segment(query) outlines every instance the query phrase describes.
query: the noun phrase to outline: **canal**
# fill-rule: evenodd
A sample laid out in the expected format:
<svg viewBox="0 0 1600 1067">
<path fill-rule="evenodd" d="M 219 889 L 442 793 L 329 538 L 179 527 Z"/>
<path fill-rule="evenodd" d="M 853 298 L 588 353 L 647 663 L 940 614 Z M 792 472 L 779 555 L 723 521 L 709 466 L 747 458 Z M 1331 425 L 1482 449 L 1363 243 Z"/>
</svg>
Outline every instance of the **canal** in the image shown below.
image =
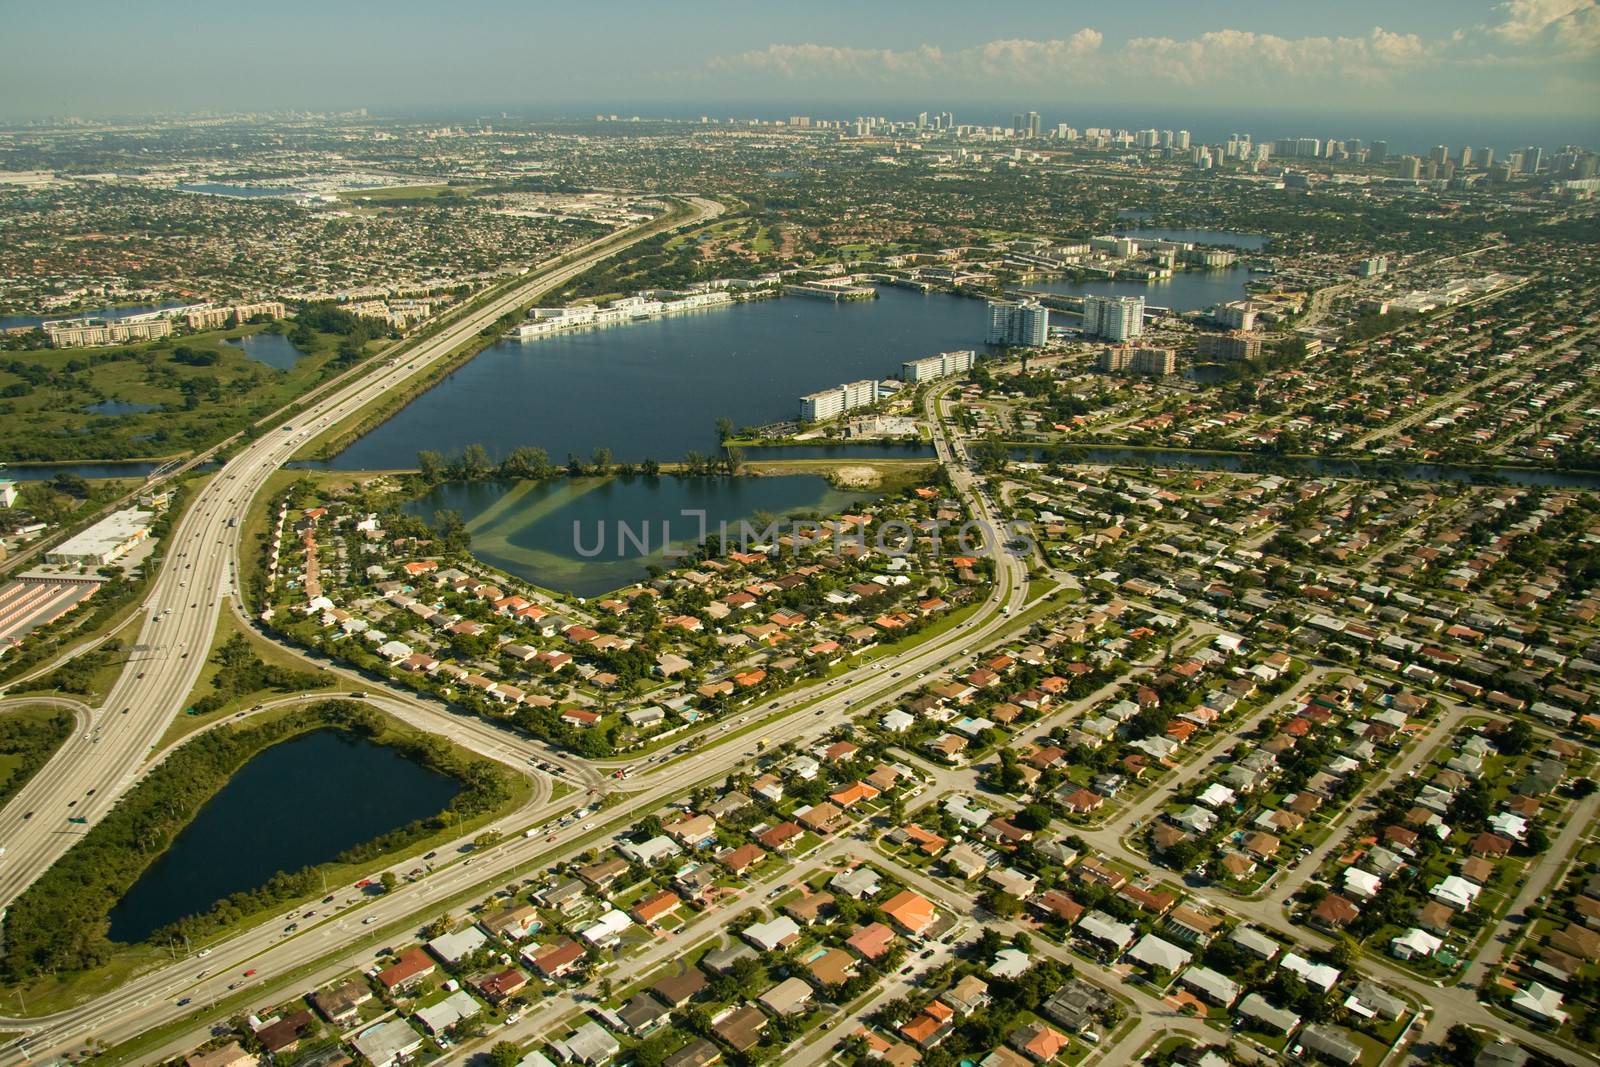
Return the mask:
<svg viewBox="0 0 1600 1067">
<path fill-rule="evenodd" d="M 278 872 L 291 872 L 333 859 L 345 850 L 410 822 L 441 813 L 461 789 L 459 781 L 413 762 L 391 748 L 332 730 L 314 730 L 269 747 L 248 761 L 201 810 L 110 912 L 109 938 L 120 943 L 136 943 L 178 918 L 203 912 L 228 895 L 262 886 Z"/>
</svg>

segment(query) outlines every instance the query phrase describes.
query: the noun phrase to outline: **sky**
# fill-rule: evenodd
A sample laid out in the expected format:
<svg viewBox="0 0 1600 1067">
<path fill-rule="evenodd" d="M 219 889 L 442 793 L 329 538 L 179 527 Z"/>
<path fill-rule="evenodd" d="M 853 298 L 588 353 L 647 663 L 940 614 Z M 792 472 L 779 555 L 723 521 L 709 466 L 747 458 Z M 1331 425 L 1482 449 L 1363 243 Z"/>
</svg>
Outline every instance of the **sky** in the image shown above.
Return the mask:
<svg viewBox="0 0 1600 1067">
<path fill-rule="evenodd" d="M 802 3 L 719 0 L 425 0 L 283 0 L 245 5 L 191 0 L 0 0 L 0 24 L 9 43 L 0 70 L 0 118 L 368 108 L 375 113 L 578 115 L 589 113 L 848 116 L 930 109 L 1001 122 L 1015 109 L 1038 110 L 1049 120 L 1097 126 L 1096 115 L 1144 113 L 1158 126 L 1165 113 L 1278 112 L 1339 117 L 1392 114 L 1470 122 L 1538 121 L 1587 133 L 1600 126 L 1600 0 L 1235 0 L 1134 0 L 1119 4 L 1074 1 L 812 0 Z"/>
</svg>

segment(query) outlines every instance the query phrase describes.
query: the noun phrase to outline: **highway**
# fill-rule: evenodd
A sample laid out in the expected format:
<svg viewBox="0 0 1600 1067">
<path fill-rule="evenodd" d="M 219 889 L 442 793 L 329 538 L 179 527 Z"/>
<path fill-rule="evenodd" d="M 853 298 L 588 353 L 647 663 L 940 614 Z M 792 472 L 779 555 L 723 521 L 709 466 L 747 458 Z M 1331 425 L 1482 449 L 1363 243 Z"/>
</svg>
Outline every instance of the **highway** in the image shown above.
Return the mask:
<svg viewBox="0 0 1600 1067">
<path fill-rule="evenodd" d="M 432 918 L 440 902 L 469 892 L 486 894 L 517 872 L 544 866 L 590 847 L 597 821 L 616 831 L 701 782 L 717 781 L 766 746 L 821 736 L 842 720 L 919 687 L 927 676 L 1011 629 L 1027 595 L 1027 562 L 991 535 L 980 551 L 995 558 L 995 591 L 978 612 L 935 637 L 783 698 L 761 714 L 772 721 L 709 741 L 686 757 L 640 772 L 596 819 L 522 837 L 521 829 L 550 819 L 580 798 L 552 805 L 542 789 L 531 804 L 495 826 L 515 835 L 482 853 L 451 852 L 434 871 L 375 898 L 341 887 L 291 934 L 278 922 L 266 922 L 205 949 L 206 956 L 180 959 L 127 981 L 114 992 L 52 1015 L 0 1019 L 0 1027 L 28 1033 L 26 1050 L 13 1044 L 0 1053 L 0 1063 L 22 1062 L 81 1047 L 88 1038 L 114 1044 L 191 1013 L 240 987 L 260 990 L 260 1007 L 346 969 L 397 925 Z M 244 513 L 270 476 L 308 440 L 435 361 L 487 322 L 593 264 L 585 259 L 542 277 L 425 343 L 394 366 L 328 397 L 278 434 L 269 433 L 240 451 L 198 494 L 171 537 L 166 562 L 142 608 L 146 618 L 134 657 L 104 706 L 88 712 L 89 723 L 0 815 L 12 843 L 0 869 L 0 904 L 11 901 L 78 838 L 69 814 L 95 819 L 164 754 L 152 750 L 192 690 L 223 606 L 236 596 L 237 531 L 227 521 Z M 490 756 L 513 763 L 530 758 L 574 764 L 536 743 L 364 679 L 382 709 Z M 958 492 L 972 500 L 975 516 L 993 531 L 999 522 L 967 466 L 965 452 L 935 417 L 937 451 Z M 284 974 L 314 964 L 320 969 L 286 988 Z M 697 224 L 721 208 L 695 199 Z M 571 774 L 581 788 L 598 780 L 589 768 Z M 199 1026 L 182 1039 L 194 1044 L 206 1035 Z"/>
<path fill-rule="evenodd" d="M 163 546 L 164 562 L 139 610 L 144 617 L 127 668 L 113 686 L 104 705 L 91 713 L 87 732 L 68 742 L 0 814 L 0 843 L 7 851 L 0 863 L 0 907 L 10 903 L 80 837 L 123 794 L 192 691 L 210 645 L 224 600 L 234 592 L 238 530 L 228 520 L 242 517 L 269 477 L 312 438 L 438 361 L 501 317 L 631 244 L 660 232 L 661 225 L 646 224 L 623 242 L 613 242 L 561 266 L 536 273 L 532 279 L 319 400 L 279 430 L 268 430 L 246 445 L 200 488 Z M 672 227 L 692 226 L 722 213 L 717 203 L 692 197 L 692 214 Z M 72 824 L 68 818 L 85 818 L 88 824 Z"/>
</svg>

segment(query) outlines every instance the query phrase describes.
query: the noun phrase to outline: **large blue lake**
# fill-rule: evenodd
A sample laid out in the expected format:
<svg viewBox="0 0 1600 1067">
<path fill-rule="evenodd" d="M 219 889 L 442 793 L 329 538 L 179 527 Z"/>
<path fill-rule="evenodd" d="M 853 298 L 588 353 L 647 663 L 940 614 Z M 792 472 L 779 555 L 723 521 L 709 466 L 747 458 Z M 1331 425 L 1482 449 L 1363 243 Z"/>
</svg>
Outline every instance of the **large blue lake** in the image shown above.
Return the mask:
<svg viewBox="0 0 1600 1067">
<path fill-rule="evenodd" d="M 521 444 L 544 447 L 557 462 L 605 446 L 619 459 L 676 460 L 690 450 L 711 451 L 716 447 L 715 420 L 726 416 L 740 428 L 796 417 L 800 395 L 851 380 L 898 375 L 903 361 L 957 348 L 983 348 L 988 316 L 982 301 L 883 287 L 878 300 L 845 303 L 789 297 L 541 338 L 496 343 L 332 460 L 335 469 L 412 468 L 418 450 L 454 451 L 479 442 L 498 458 Z"/>
</svg>

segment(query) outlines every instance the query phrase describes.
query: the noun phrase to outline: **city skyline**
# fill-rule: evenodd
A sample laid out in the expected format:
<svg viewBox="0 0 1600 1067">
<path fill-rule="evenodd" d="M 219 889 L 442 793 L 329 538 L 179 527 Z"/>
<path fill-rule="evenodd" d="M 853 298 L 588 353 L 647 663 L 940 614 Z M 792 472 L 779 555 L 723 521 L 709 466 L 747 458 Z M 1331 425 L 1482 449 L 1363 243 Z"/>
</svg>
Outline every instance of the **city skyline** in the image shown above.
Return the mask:
<svg viewBox="0 0 1600 1067">
<path fill-rule="evenodd" d="M 361 107 L 390 111 L 478 110 L 542 115 L 648 104 L 662 114 L 713 106 L 748 113 L 785 105 L 874 110 L 918 102 L 1007 114 L 1013 107 L 1080 118 L 1085 112 L 1203 109 L 1352 116 L 1377 114 L 1495 122 L 1524 119 L 1571 126 L 1574 140 L 1593 127 L 1600 82 L 1600 7 L 1595 0 L 1514 0 L 1504 3 L 1419 3 L 1399 10 L 1366 1 L 1313 10 L 1244 2 L 1206 7 L 1154 3 L 1126 13 L 1085 5 L 998 4 L 979 12 L 942 4 L 858 9 L 827 3 L 799 14 L 721 3 L 696 4 L 689 19 L 627 2 L 612 5 L 598 22 L 589 11 L 475 0 L 448 13 L 409 3 L 388 5 L 381 20 L 291 3 L 269 12 L 230 12 L 225 26 L 188 0 L 146 4 L 138 21 L 106 34 L 106 5 L 13 11 L 6 17 L 16 37 L 71 41 L 74 78 L 63 80 L 59 48 L 21 49 L 0 74 L 0 117 L 99 116 L 200 111 L 338 110 Z M 176 61 L 151 64 L 150 55 L 164 52 Z"/>
</svg>

